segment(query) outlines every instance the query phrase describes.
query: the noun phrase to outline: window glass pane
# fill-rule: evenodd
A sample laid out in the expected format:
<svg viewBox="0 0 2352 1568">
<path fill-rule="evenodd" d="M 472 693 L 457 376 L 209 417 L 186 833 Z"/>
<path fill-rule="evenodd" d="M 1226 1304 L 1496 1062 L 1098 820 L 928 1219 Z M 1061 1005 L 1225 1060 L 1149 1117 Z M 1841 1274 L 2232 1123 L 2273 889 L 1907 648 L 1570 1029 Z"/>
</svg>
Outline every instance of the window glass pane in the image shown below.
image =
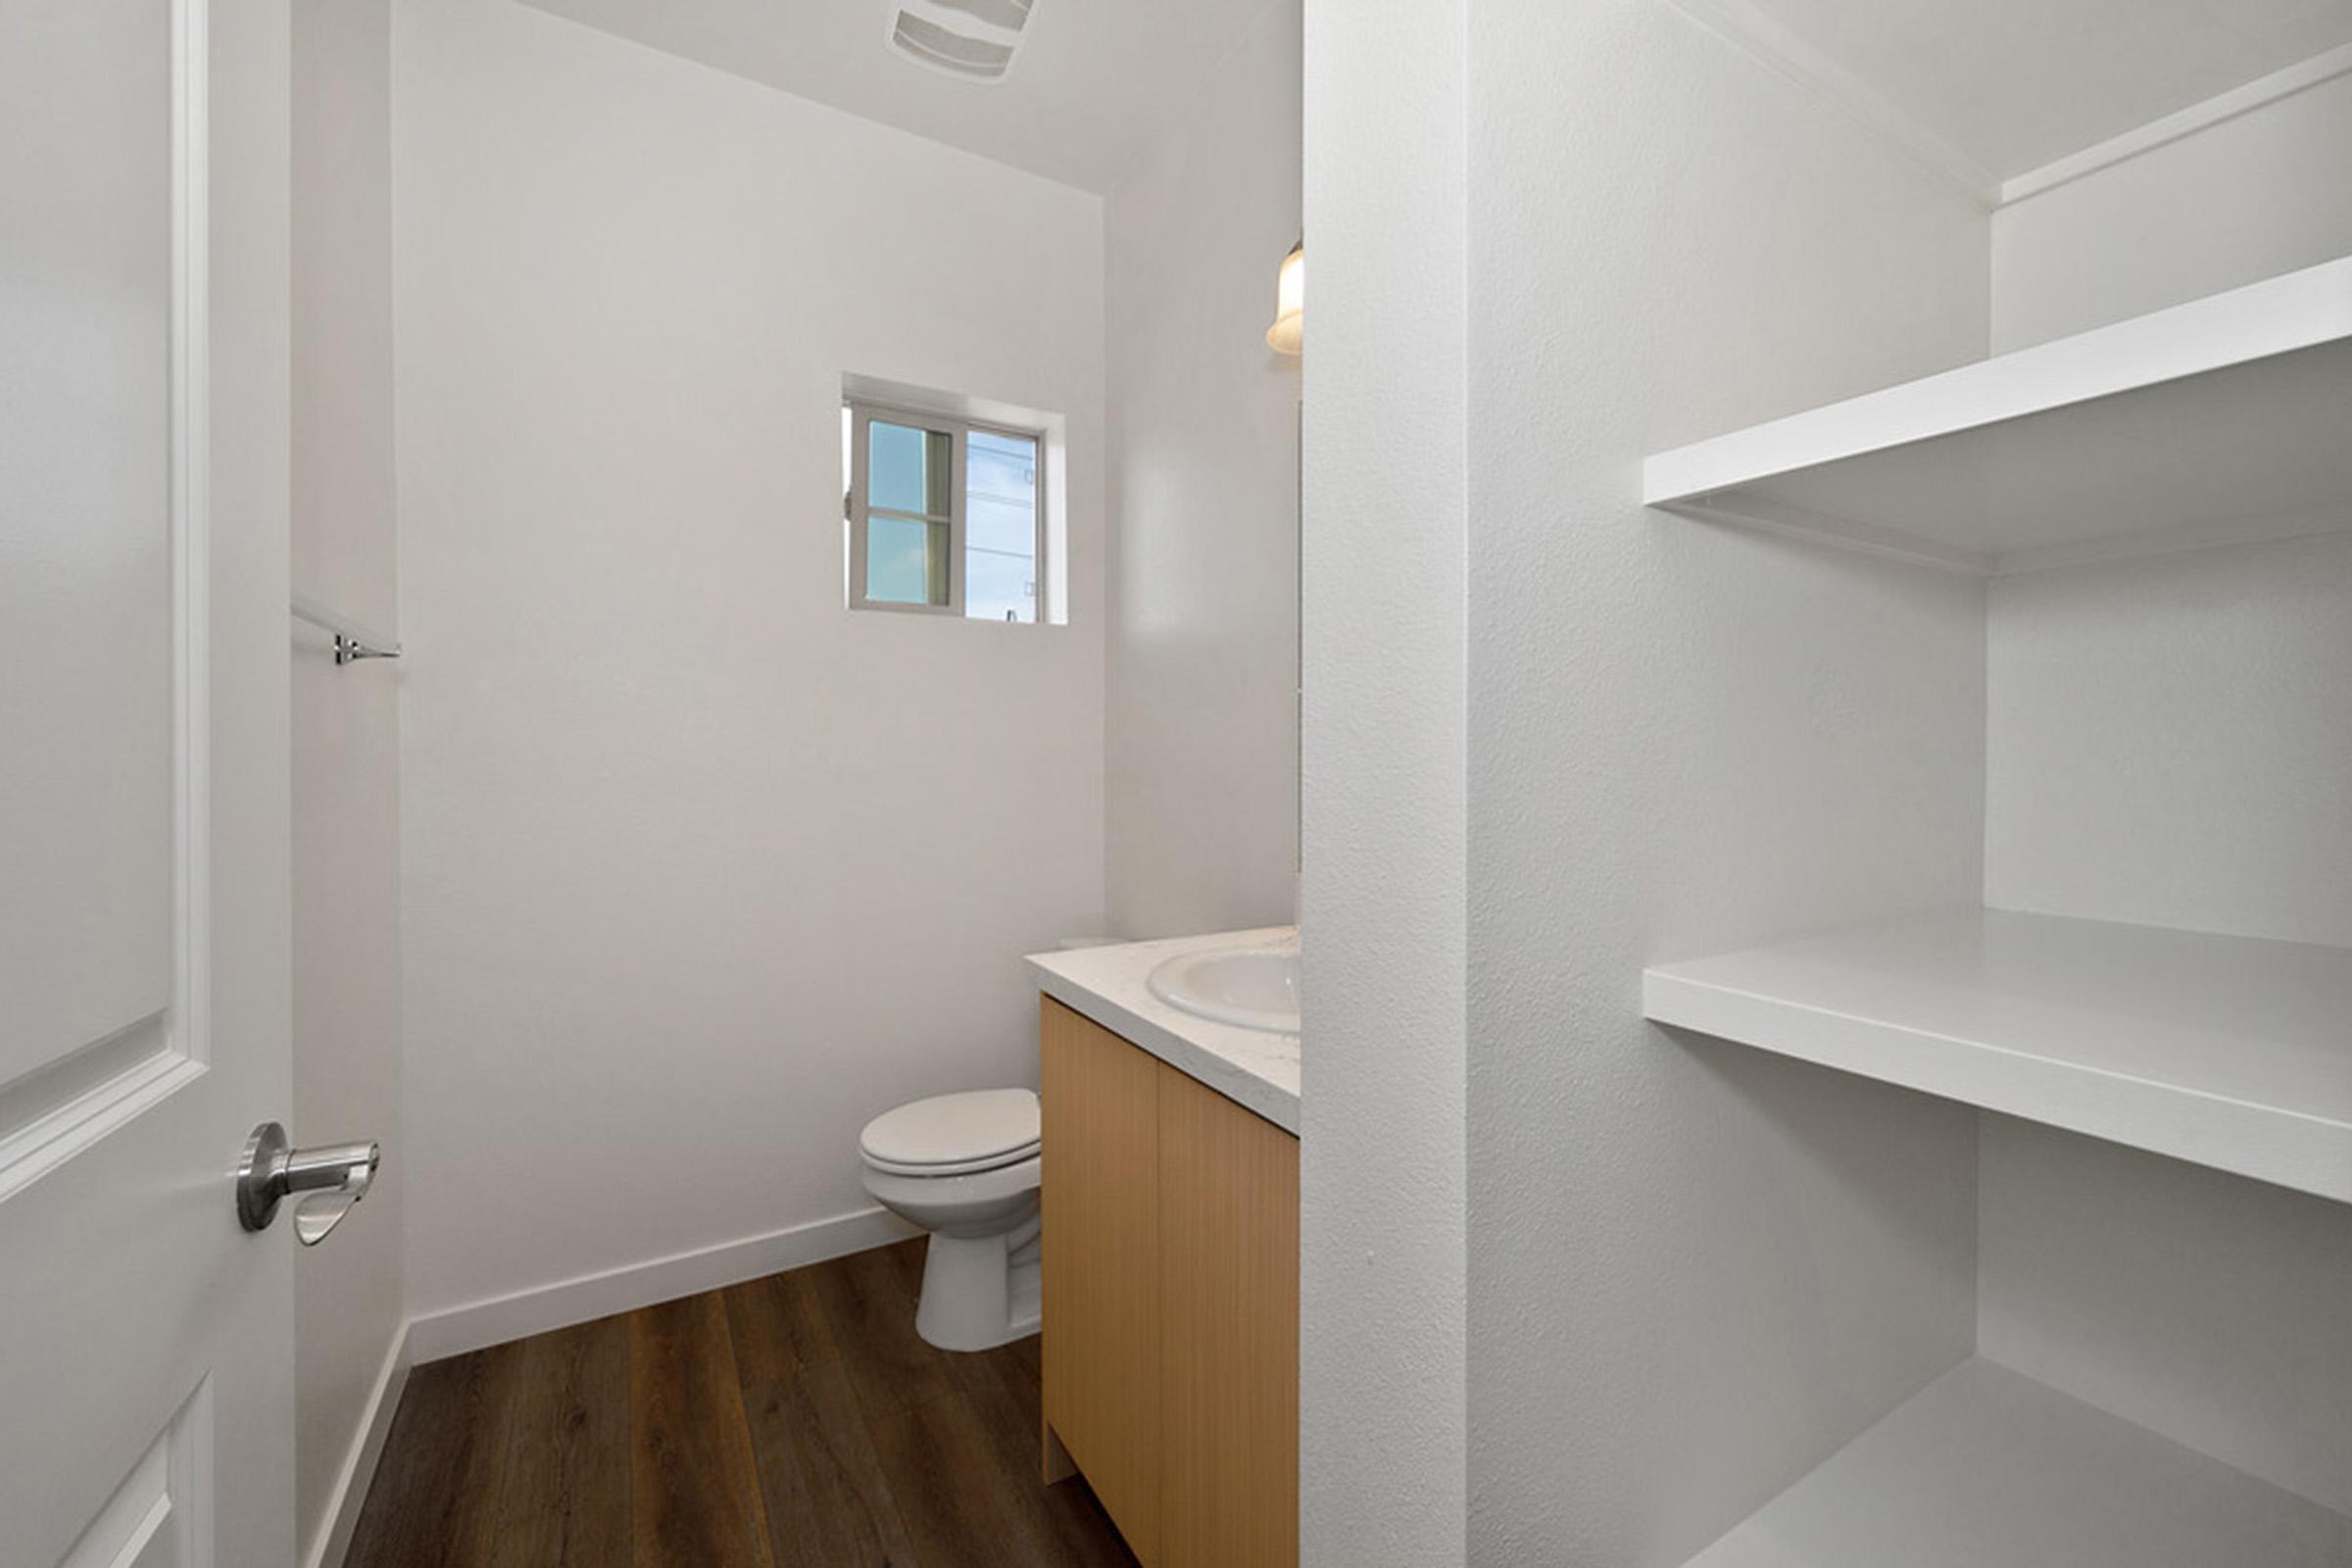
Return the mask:
<svg viewBox="0 0 2352 1568">
<path fill-rule="evenodd" d="M 1036 544 L 1036 515 L 1034 502 L 1015 504 L 974 492 L 970 494 L 966 517 L 966 548 L 1026 557 L 1034 555 Z"/>
<path fill-rule="evenodd" d="M 1033 439 L 973 430 L 968 437 L 966 458 L 965 610 L 967 617 L 1034 621 L 1036 613 L 1037 468 L 1039 444 Z"/>
<path fill-rule="evenodd" d="M 1035 565 L 1029 555 L 1013 556 L 966 548 L 965 617 L 1031 622 L 1036 618 Z"/>
<path fill-rule="evenodd" d="M 1034 510 L 1036 495 L 1037 443 L 1031 439 L 977 430 L 970 432 L 967 454 L 967 493 L 975 503 L 985 498 Z"/>
<path fill-rule="evenodd" d="M 867 529 L 867 599 L 874 602 L 946 606 L 949 602 L 950 526 L 946 523 L 869 514 Z"/>
<path fill-rule="evenodd" d="M 869 424 L 868 505 L 900 512 L 946 515 L 951 512 L 952 459 L 953 438 L 949 433 L 894 424 L 875 417 Z"/>
</svg>

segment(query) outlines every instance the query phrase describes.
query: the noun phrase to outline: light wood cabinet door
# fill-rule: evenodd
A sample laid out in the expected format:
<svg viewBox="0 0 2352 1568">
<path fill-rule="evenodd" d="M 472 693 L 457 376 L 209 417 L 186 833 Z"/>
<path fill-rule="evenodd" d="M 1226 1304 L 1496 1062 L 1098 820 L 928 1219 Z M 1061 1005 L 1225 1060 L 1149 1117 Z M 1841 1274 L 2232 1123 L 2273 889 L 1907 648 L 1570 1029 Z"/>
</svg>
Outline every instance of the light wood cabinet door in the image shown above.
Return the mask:
<svg viewBox="0 0 2352 1568">
<path fill-rule="evenodd" d="M 1051 999 L 1044 999 L 1041 1023 L 1044 1388 L 1048 1481 L 1058 1479 L 1056 1440 L 1081 1470 L 1142 1564 L 1160 1564 L 1162 1420 L 1160 1398 L 1161 1337 L 1159 1100 L 1162 1067 L 1157 1059 Z"/>
<path fill-rule="evenodd" d="M 1296 1138 L 1171 1068 L 1158 1066 L 1161 1484 L 1158 1568 L 1295 1568 L 1298 1558 L 1298 1144 Z"/>
</svg>

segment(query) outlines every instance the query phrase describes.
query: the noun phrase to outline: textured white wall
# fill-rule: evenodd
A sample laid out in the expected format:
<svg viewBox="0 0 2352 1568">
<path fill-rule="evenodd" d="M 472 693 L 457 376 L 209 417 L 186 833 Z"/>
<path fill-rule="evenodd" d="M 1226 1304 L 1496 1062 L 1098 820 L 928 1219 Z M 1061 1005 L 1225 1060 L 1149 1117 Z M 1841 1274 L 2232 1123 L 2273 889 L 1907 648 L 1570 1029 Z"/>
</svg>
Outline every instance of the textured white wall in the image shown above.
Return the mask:
<svg viewBox="0 0 2352 1568">
<path fill-rule="evenodd" d="M 2352 670 L 2352 535 L 2337 534 L 1999 579 L 1990 592 L 1986 902 L 2001 907 L 2352 947 L 2352 728 L 2342 709 Z"/>
<path fill-rule="evenodd" d="M 1986 341 L 1986 220 L 1971 202 L 1659 0 L 1498 1 L 1472 15 L 1469 638 L 1469 1363 L 1473 1560 L 1483 1564 L 1677 1565 L 1974 1346 L 1977 1132 L 1967 1109 L 1643 1024 L 1638 988 L 1643 964 L 1979 896 L 1984 805 L 1984 594 L 1977 582 L 1644 511 L 1637 487 L 1644 452 L 1977 358 Z"/>
<path fill-rule="evenodd" d="M 1112 930 L 1136 938 L 1289 923 L 1294 911 L 1298 800 L 1298 364 L 1265 347 L 1276 265 L 1300 234 L 1300 17 L 1295 0 L 1273 5 L 1105 197 L 1110 533 L 1106 740 L 1107 905 Z"/>
<path fill-rule="evenodd" d="M 1993 216 L 1993 348 L 2006 352 L 2352 253 L 2352 75 L 2326 83 L 2051 191 L 2000 210 Z"/>
<path fill-rule="evenodd" d="M 403 793 L 411 1300 L 418 1313 L 864 1208 L 854 1139 L 863 1120 L 908 1097 L 1035 1079 L 1035 998 L 1017 956 L 1100 922 L 1102 892 L 1102 237 L 1100 199 L 497 0 L 400 0 L 395 13 L 395 189 L 405 680 Z M 844 370 L 1060 411 L 1069 417 L 1072 624 L 1042 628 L 843 610 L 837 398 Z"/>
<path fill-rule="evenodd" d="M 1302 446 L 1302 842 L 1300 887 L 1304 1008 L 1301 1175 L 1301 1562 L 1309 1568 L 1460 1564 L 1465 1552 L 1465 625 L 1467 258 L 1464 0 L 1310 0 L 1305 10 L 1304 195 L 1310 265 Z"/>
<path fill-rule="evenodd" d="M 404 1318 L 403 1207 L 413 1154 L 401 1122 L 398 665 L 377 662 L 336 669 L 325 634 L 295 622 L 292 663 L 294 1136 L 302 1143 L 377 1138 L 388 1160 L 368 1199 L 324 1248 L 296 1252 L 296 1496 L 304 1561 L 313 1560 L 333 1482 L 360 1432 L 368 1398 Z M 394 473 L 389 0 L 341 0 L 292 8 L 292 575 L 295 588 L 376 628 L 398 628 Z"/>
</svg>

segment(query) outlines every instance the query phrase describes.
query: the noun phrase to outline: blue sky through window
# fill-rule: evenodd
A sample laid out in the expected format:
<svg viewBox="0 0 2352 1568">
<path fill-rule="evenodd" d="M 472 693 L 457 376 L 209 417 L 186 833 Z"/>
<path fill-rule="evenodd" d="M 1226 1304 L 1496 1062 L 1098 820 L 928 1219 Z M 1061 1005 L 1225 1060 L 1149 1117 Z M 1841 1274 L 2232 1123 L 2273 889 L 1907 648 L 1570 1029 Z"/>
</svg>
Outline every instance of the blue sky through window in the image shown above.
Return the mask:
<svg viewBox="0 0 2352 1568">
<path fill-rule="evenodd" d="M 1034 439 L 975 430 L 968 437 L 966 454 L 965 610 L 966 617 L 1028 622 L 1036 619 L 1037 480 L 1038 445 Z"/>
</svg>

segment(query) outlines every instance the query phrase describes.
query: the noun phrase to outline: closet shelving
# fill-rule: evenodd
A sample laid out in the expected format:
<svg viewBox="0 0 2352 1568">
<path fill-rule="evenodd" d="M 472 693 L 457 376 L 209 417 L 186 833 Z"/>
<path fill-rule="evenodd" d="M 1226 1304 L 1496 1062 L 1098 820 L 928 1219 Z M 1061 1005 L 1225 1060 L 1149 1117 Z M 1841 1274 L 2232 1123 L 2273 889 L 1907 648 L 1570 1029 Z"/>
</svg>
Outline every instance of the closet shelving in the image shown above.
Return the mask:
<svg viewBox="0 0 2352 1568">
<path fill-rule="evenodd" d="M 2341 1563 L 2352 1555 L 2352 1520 L 1984 1359 L 1972 1359 L 1946 1374 L 1850 1443 L 1690 1562 L 1686 1568 L 2276 1568 Z"/>
<path fill-rule="evenodd" d="M 1647 970 L 1643 990 L 1648 1018 L 1990 1109 L 2352 1202 L 2352 951 L 1997 910 L 1973 910 L 1880 923 Z"/>
<path fill-rule="evenodd" d="M 1650 456 L 1643 466 L 1644 502 L 1690 514 L 1812 535 L 1965 571 L 1992 574 L 2193 545 L 2352 528 L 2352 257 L 2346 258 Z"/>
<path fill-rule="evenodd" d="M 1651 456 L 1642 469 L 1645 502 L 1688 516 L 1781 531 L 1986 577 L 2208 545 L 2352 529 L 2352 258 L 2347 258 Z M 2352 1203 L 2352 950 L 1994 909 L 1970 908 L 1906 916 L 1646 969 L 1643 1009 L 1653 1021 L 2332 1200 Z M 2352 1563 L 2352 1519 L 1982 1356 L 1962 1363 L 1872 1426 L 1694 1558 L 1687 1568 L 1948 1568 L 2065 1563 L 2071 1568 L 2195 1568 Z"/>
</svg>

